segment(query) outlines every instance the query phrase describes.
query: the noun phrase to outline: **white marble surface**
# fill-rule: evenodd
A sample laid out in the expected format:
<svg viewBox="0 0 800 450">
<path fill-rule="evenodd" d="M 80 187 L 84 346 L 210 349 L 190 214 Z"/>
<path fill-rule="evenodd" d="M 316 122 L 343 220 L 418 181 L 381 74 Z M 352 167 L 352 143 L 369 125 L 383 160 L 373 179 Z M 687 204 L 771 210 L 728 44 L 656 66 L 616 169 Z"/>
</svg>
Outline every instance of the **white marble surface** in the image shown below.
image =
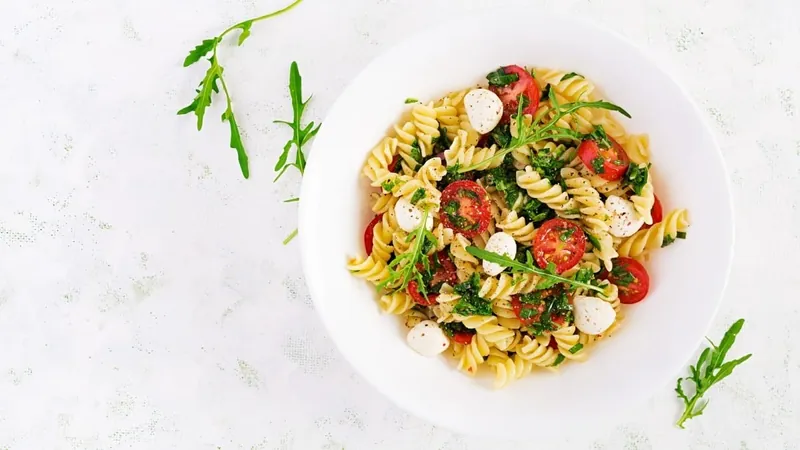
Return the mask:
<svg viewBox="0 0 800 450">
<path fill-rule="evenodd" d="M 308 92 L 316 94 L 307 117 L 320 119 L 351 77 L 373 57 L 410 32 L 464 11 L 489 5 L 514 11 L 514 1 L 398 0 L 308 0 L 287 16 L 256 26 L 244 47 L 223 46 L 222 55 L 251 158 L 252 179 L 242 181 L 216 106 L 201 134 L 191 120 L 174 113 L 190 101 L 203 68 L 182 69 L 186 51 L 231 23 L 282 6 L 279 0 L 8 0 L 0 8 L 0 320 L 0 449 L 421 449 L 536 448 L 538 430 L 509 430 L 475 405 L 499 438 L 490 441 L 454 434 L 407 415 L 379 395 L 354 372 L 333 347 L 314 312 L 301 273 L 296 243 L 283 247 L 280 240 L 296 226 L 296 206 L 279 202 L 299 192 L 299 178 L 294 172 L 273 185 L 271 169 L 288 134 L 270 121 L 290 116 L 286 84 L 289 62 L 298 60 Z M 795 0 L 539 0 L 540 8 L 590 18 L 616 29 L 666 63 L 707 113 L 720 141 L 733 183 L 737 223 L 736 255 L 729 289 L 711 334 L 716 337 L 738 316 L 748 319 L 734 353 L 754 352 L 754 358 L 714 392 L 706 414 L 681 431 L 672 426 L 680 406 L 667 386 L 623 422 L 587 445 L 570 444 L 575 436 L 564 436 L 563 449 L 800 449 L 800 277 L 795 266 L 800 247 L 800 25 L 800 4 Z"/>
</svg>

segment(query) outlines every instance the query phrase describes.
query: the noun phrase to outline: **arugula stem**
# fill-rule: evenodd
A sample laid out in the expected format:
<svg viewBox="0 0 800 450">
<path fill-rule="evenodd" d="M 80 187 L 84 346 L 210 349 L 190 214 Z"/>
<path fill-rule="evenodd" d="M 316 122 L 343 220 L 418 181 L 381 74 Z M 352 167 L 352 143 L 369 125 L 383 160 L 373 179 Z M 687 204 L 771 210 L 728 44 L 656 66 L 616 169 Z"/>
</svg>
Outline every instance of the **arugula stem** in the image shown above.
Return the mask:
<svg viewBox="0 0 800 450">
<path fill-rule="evenodd" d="M 700 397 L 699 395 L 695 395 L 692 399 L 686 406 L 686 408 L 676 424 L 680 428 L 684 429 L 684 422 L 694 416 L 693 413 L 695 409 L 696 404 Z"/>
<path fill-rule="evenodd" d="M 219 39 L 221 41 L 223 37 L 233 30 L 243 27 L 247 23 L 253 23 L 268 19 L 275 16 L 279 15 L 292 9 L 302 2 L 302 0 L 297 0 L 280 10 L 245 21 L 236 24 L 230 27 L 220 34 Z"/>
</svg>

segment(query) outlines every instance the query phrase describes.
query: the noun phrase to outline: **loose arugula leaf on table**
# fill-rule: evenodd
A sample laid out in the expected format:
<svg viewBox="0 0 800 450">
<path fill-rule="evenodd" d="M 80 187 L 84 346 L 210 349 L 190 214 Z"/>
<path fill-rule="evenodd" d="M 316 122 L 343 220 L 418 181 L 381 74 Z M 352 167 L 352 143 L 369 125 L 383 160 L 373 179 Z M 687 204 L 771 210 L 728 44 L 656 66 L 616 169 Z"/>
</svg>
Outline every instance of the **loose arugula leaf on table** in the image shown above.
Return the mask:
<svg viewBox="0 0 800 450">
<path fill-rule="evenodd" d="M 292 138 L 287 142 L 274 170 L 278 173 L 274 181 L 278 180 L 288 168 L 294 166 L 303 174 L 305 169 L 306 161 L 305 155 L 303 151 L 303 145 L 316 135 L 320 128 L 321 124 L 316 125 L 313 121 L 304 126 L 302 124 L 302 116 L 306 107 L 311 99 L 311 96 L 303 102 L 302 91 L 302 79 L 296 62 L 292 62 L 290 69 L 290 74 L 289 87 L 293 111 L 293 117 L 292 122 L 277 120 L 273 122 L 290 126 L 293 132 Z M 295 162 L 288 162 L 288 157 L 292 147 L 296 148 Z"/>
<path fill-rule="evenodd" d="M 744 323 L 744 319 L 739 319 L 727 330 L 722 340 L 718 346 L 709 340 L 711 346 L 703 351 L 695 365 L 690 366 L 690 377 L 678 378 L 675 390 L 678 397 L 683 401 L 685 409 L 676 424 L 679 428 L 684 428 L 684 423 L 688 420 L 703 414 L 708 404 L 708 400 L 700 404 L 702 397 L 712 386 L 720 382 L 731 374 L 735 368 L 749 359 L 753 354 L 748 354 L 740 358 L 724 362 L 726 356 L 733 344 Z M 692 381 L 695 387 L 694 393 L 690 398 L 683 389 L 684 381 Z"/>
<path fill-rule="evenodd" d="M 202 130 L 206 110 L 211 104 L 213 94 L 219 94 L 221 85 L 227 105 L 221 118 L 223 122 L 228 122 L 231 136 L 229 145 L 232 149 L 236 150 L 240 168 L 244 178 L 249 178 L 249 162 L 232 106 L 231 96 L 223 76 L 224 69 L 218 60 L 218 46 L 228 34 L 236 30 L 242 30 L 237 43 L 241 45 L 250 36 L 252 25 L 257 22 L 277 16 L 292 9 L 303 0 L 297 0 L 288 6 L 280 10 L 235 24 L 225 30 L 219 35 L 213 38 L 204 40 L 189 52 L 183 63 L 184 68 L 194 64 L 211 53 L 208 59 L 210 66 L 196 91 L 196 95 L 191 104 L 179 110 L 177 114 L 182 115 L 193 113 L 197 116 L 197 127 L 198 131 Z"/>
<path fill-rule="evenodd" d="M 544 270 L 534 265 L 533 259 L 529 251 L 527 254 L 527 261 L 523 263 L 509 257 L 472 246 L 468 246 L 466 249 L 468 253 L 483 260 L 496 263 L 504 267 L 508 267 L 514 272 L 519 272 L 532 273 L 556 282 L 554 284 L 561 282 L 571 285 L 602 293 L 602 289 L 591 284 L 582 282 L 555 274 L 555 267 L 550 267 L 551 270 Z"/>
</svg>

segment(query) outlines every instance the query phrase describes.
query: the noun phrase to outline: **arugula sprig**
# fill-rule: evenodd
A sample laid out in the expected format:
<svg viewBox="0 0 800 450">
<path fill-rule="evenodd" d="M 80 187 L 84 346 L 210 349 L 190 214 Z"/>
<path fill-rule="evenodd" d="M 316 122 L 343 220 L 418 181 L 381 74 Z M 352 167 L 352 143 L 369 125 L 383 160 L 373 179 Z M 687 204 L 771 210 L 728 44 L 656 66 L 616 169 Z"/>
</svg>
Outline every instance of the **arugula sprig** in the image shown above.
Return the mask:
<svg viewBox="0 0 800 450">
<path fill-rule="evenodd" d="M 284 124 L 290 127 L 293 131 L 293 136 L 285 145 L 283 151 L 276 164 L 275 169 L 278 173 L 274 181 L 278 180 L 288 168 L 294 166 L 303 174 L 306 164 L 306 159 L 302 147 L 312 138 L 316 135 L 320 128 L 321 124 L 316 125 L 313 121 L 308 124 L 304 127 L 301 122 L 304 111 L 311 99 L 311 96 L 303 102 L 302 93 L 302 79 L 296 61 L 293 61 L 290 68 L 290 74 L 289 87 L 293 111 L 293 118 L 291 122 L 276 119 L 273 123 Z M 290 150 L 294 146 L 296 150 L 295 162 L 287 162 Z"/>
<path fill-rule="evenodd" d="M 423 210 L 422 219 L 419 226 L 413 233 L 408 236 L 407 241 L 414 240 L 413 247 L 408 251 L 399 255 L 391 261 L 388 267 L 390 274 L 385 280 L 377 285 L 377 290 L 380 292 L 389 287 L 393 287 L 399 282 L 396 289 L 405 289 L 410 281 L 415 280 L 418 282 L 418 287 L 422 295 L 426 295 L 424 282 L 421 274 L 416 265 L 421 263 L 426 271 L 429 266 L 426 250 L 431 246 L 425 243 L 436 242 L 436 238 L 425 226 L 430 213 L 427 209 Z"/>
<path fill-rule="evenodd" d="M 568 128 L 561 127 L 556 124 L 563 118 L 583 108 L 595 108 L 616 111 L 629 118 L 630 114 L 621 107 L 615 104 L 601 100 L 588 102 L 582 101 L 561 104 L 557 101 L 555 90 L 550 89 L 548 93 L 551 105 L 528 126 L 523 119 L 523 98 L 521 94 L 517 112 L 514 116 L 517 127 L 517 136 L 512 138 L 508 146 L 490 157 L 472 165 L 460 168 L 458 172 L 465 172 L 473 170 L 495 159 L 501 159 L 517 148 L 547 139 L 558 140 L 562 139 L 580 141 L 584 138 L 583 134 Z M 549 121 L 543 123 L 542 118 L 546 117 L 553 111 L 554 115 Z"/>
<path fill-rule="evenodd" d="M 218 55 L 218 46 L 228 34 L 236 30 L 242 30 L 237 42 L 240 47 L 250 35 L 253 24 L 279 15 L 290 10 L 299 4 L 303 0 L 295 0 L 291 5 L 277 11 L 241 22 L 231 26 L 215 37 L 205 40 L 190 51 L 183 64 L 184 68 L 190 66 L 211 53 L 208 59 L 210 66 L 196 91 L 196 95 L 192 103 L 178 111 L 178 115 L 193 113 L 197 116 L 197 127 L 198 131 L 202 130 L 206 110 L 211 104 L 213 94 L 219 94 L 221 85 L 227 105 L 221 117 L 223 122 L 228 122 L 230 129 L 230 147 L 236 150 L 240 168 L 245 179 L 249 178 L 249 161 L 233 111 L 230 92 L 223 76 L 224 68 L 219 62 Z"/>
<path fill-rule="evenodd" d="M 537 289 L 544 289 L 560 282 L 566 283 L 572 286 L 579 287 L 598 292 L 603 296 L 603 289 L 597 286 L 571 278 L 563 277 L 557 274 L 554 265 L 549 264 L 547 269 L 541 269 L 536 266 L 529 251 L 526 256 L 526 262 L 521 262 L 503 255 L 492 252 L 469 245 L 466 249 L 468 253 L 478 258 L 510 268 L 514 272 L 519 272 L 532 273 L 538 275 L 543 278 L 537 286 Z"/>
<path fill-rule="evenodd" d="M 708 404 L 708 400 L 701 404 L 700 401 L 709 388 L 729 376 L 735 368 L 749 359 L 752 354 L 748 354 L 740 358 L 724 362 L 726 356 L 733 344 L 744 323 L 744 319 L 739 319 L 727 330 L 718 346 L 708 339 L 711 346 L 703 351 L 695 365 L 690 366 L 690 377 L 678 378 L 675 390 L 679 398 L 684 402 L 685 410 L 675 425 L 683 429 L 685 421 L 703 414 Z M 695 393 L 690 399 L 683 390 L 683 381 L 691 380 L 695 386 Z"/>
</svg>

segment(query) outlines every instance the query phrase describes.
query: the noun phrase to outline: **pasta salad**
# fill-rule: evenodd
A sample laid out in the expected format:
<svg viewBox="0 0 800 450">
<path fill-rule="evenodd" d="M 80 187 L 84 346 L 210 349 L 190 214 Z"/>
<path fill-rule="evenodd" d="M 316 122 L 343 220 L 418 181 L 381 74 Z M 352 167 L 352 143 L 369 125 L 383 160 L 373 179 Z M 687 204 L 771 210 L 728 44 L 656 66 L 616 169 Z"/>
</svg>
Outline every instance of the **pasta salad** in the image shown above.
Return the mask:
<svg viewBox="0 0 800 450">
<path fill-rule="evenodd" d="M 644 264 L 652 252 L 685 237 L 689 222 L 686 209 L 674 209 L 665 214 L 654 190 L 648 136 L 628 134 L 616 117 L 631 117 L 622 107 L 600 99 L 598 89 L 582 75 L 543 68 L 527 69 L 513 64 L 488 73 L 486 86 L 455 91 L 434 102 L 422 103 L 409 98 L 410 112 L 370 151 L 362 172 L 374 189 L 370 194 L 375 215 L 364 230 L 364 256 L 348 260 L 351 273 L 376 285 L 381 310 L 404 317 L 409 345 L 422 355 L 433 356 L 445 352 L 453 356 L 459 369 L 473 376 L 482 365 L 494 371 L 496 388 L 539 369 L 555 370 L 566 361 L 585 361 L 592 346 L 613 334 L 623 321 L 625 307 L 645 299 L 651 282 Z"/>
</svg>

